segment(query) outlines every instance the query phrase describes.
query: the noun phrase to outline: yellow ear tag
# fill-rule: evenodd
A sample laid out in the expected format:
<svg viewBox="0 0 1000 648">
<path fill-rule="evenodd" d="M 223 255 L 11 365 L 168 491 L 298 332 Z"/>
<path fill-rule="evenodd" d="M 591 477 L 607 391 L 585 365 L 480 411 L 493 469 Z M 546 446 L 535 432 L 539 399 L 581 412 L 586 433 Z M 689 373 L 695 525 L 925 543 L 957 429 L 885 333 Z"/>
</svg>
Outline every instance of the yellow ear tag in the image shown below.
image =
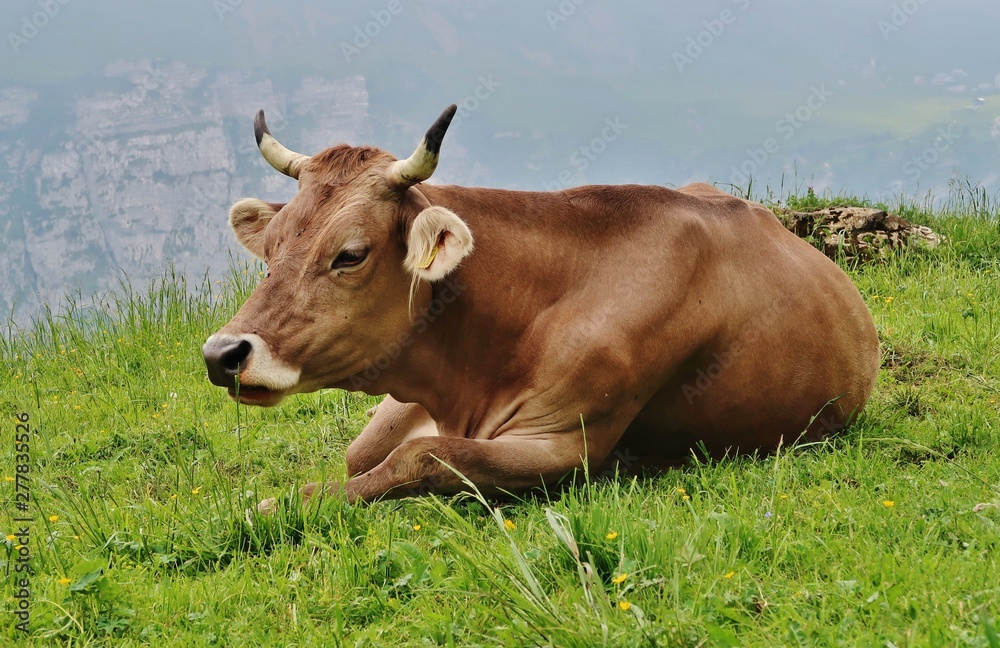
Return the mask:
<svg viewBox="0 0 1000 648">
<path fill-rule="evenodd" d="M 418 269 L 426 269 L 430 267 L 436 257 L 439 250 L 440 244 L 438 243 L 432 249 L 429 256 L 426 261 L 422 264 L 417 266 Z"/>
</svg>

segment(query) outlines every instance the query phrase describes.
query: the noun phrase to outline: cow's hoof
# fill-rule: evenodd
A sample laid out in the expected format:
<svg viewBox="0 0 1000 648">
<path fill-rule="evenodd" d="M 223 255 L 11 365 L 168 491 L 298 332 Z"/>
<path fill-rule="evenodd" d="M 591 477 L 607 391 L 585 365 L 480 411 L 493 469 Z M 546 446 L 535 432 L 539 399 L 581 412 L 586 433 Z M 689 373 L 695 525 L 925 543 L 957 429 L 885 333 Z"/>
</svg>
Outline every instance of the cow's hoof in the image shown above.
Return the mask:
<svg viewBox="0 0 1000 648">
<path fill-rule="evenodd" d="M 265 516 L 269 516 L 274 514 L 277 511 L 278 503 L 276 498 L 268 498 L 258 503 L 257 508 L 258 513 Z"/>
</svg>

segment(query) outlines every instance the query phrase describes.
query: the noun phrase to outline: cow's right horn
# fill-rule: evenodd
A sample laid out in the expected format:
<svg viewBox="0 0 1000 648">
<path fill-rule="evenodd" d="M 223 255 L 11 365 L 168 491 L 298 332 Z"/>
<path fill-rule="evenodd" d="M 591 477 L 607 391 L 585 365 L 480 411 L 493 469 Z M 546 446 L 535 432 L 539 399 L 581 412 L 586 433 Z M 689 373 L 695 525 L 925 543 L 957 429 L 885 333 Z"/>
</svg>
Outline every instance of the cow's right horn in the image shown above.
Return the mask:
<svg viewBox="0 0 1000 648">
<path fill-rule="evenodd" d="M 298 179 L 302 166 L 310 157 L 287 149 L 272 136 L 267 126 L 263 109 L 257 112 L 254 122 L 255 137 L 260 151 L 265 160 L 274 168 L 285 175 Z"/>
<path fill-rule="evenodd" d="M 404 189 L 428 179 L 433 173 L 438 163 L 440 149 L 443 138 L 457 110 L 457 105 L 453 104 L 447 107 L 427 132 L 415 151 L 408 159 L 394 162 L 389 168 L 387 173 L 390 183 L 399 188 Z"/>
</svg>

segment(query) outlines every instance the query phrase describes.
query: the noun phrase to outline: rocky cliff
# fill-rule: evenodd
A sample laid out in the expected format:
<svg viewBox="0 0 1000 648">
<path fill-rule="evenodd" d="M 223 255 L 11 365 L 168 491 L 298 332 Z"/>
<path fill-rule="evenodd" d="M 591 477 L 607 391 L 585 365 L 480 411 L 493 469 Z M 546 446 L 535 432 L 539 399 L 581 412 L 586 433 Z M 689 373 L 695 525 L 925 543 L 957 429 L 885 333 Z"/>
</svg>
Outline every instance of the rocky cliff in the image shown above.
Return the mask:
<svg viewBox="0 0 1000 648">
<path fill-rule="evenodd" d="M 0 91 L 0 310 L 23 322 L 45 305 L 56 306 L 67 294 L 80 293 L 84 298 L 116 287 L 123 274 L 140 285 L 172 264 L 190 279 L 199 280 L 207 271 L 218 276 L 227 268 L 232 238 L 225 221 L 229 204 L 246 195 L 284 201 L 294 194 L 295 183 L 272 171 L 257 153 L 252 133 L 252 117 L 258 108 L 265 107 L 273 131 L 291 146 L 310 153 L 338 142 L 371 143 L 374 131 L 389 131 L 414 146 L 426 125 L 410 124 L 391 115 L 370 115 L 365 79 L 359 76 L 340 78 L 307 77 L 287 88 L 249 72 L 215 71 L 178 64 L 121 61 L 108 67 L 100 78 L 88 80 L 86 94 L 73 87 L 48 88 L 10 87 Z"/>
</svg>

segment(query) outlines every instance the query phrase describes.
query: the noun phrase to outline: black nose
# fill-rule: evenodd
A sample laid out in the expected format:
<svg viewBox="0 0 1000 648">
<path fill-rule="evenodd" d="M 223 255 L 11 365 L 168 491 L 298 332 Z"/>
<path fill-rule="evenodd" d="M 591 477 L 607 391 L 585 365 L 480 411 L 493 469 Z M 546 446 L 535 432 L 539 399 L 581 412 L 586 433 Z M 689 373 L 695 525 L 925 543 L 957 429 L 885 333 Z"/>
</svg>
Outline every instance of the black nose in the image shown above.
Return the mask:
<svg viewBox="0 0 1000 648">
<path fill-rule="evenodd" d="M 203 347 L 203 356 L 207 367 L 209 380 L 215 385 L 225 387 L 233 387 L 242 367 L 246 367 L 246 362 L 253 349 L 251 342 L 247 340 L 229 336 L 212 336 Z"/>
</svg>

